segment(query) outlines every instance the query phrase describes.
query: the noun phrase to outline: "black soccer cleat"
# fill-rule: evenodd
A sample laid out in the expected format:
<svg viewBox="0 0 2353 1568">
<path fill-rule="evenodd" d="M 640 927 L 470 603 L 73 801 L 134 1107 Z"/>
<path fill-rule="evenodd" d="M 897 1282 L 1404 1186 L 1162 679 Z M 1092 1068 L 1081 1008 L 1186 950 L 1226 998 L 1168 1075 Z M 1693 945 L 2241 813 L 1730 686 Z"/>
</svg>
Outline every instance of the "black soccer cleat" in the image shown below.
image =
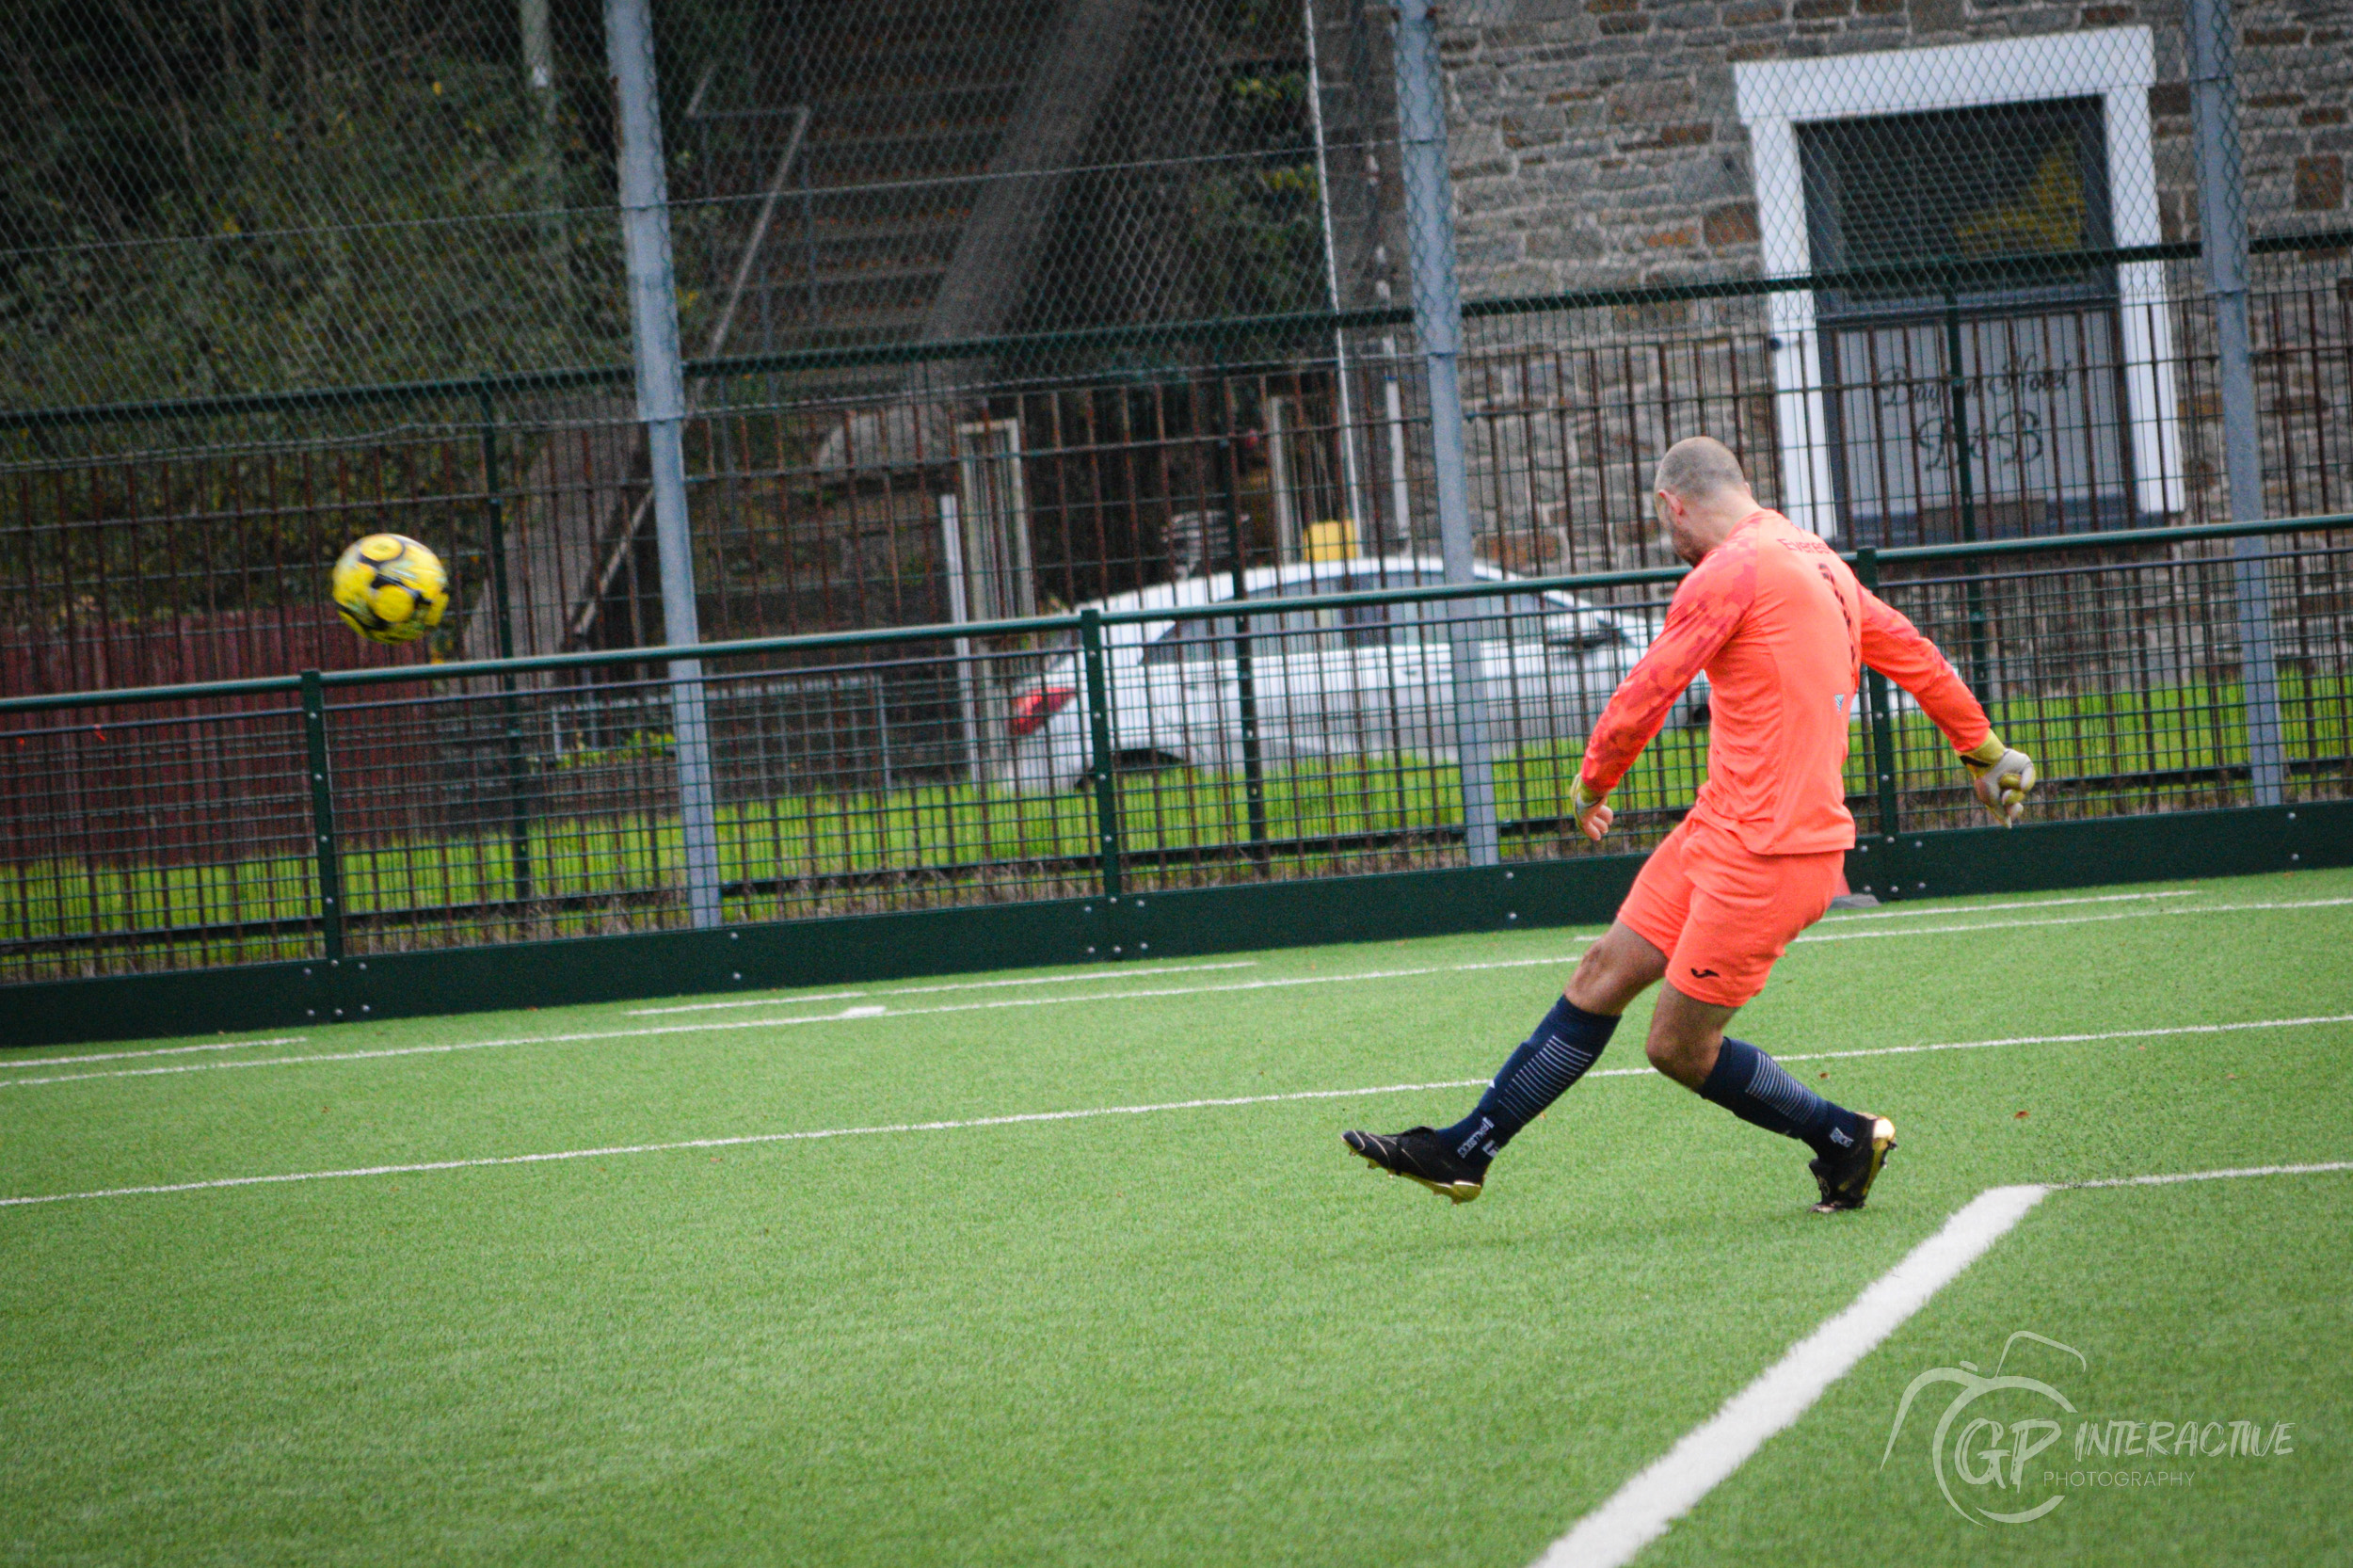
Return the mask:
<svg viewBox="0 0 2353 1568">
<path fill-rule="evenodd" d="M 1481 1192 L 1488 1160 L 1471 1161 L 1448 1149 L 1431 1128 L 1418 1127 L 1392 1136 L 1352 1130 L 1343 1133 L 1343 1144 L 1375 1168 L 1411 1179 L 1458 1205 L 1475 1200 Z"/>
<path fill-rule="evenodd" d="M 1815 1212 L 1837 1212 L 1861 1208 L 1888 1155 L 1897 1147 L 1893 1122 L 1883 1117 L 1873 1117 L 1870 1137 L 1851 1149 L 1841 1151 L 1835 1159 L 1817 1158 L 1808 1165 L 1817 1182 L 1821 1199 L 1812 1207 Z"/>
</svg>

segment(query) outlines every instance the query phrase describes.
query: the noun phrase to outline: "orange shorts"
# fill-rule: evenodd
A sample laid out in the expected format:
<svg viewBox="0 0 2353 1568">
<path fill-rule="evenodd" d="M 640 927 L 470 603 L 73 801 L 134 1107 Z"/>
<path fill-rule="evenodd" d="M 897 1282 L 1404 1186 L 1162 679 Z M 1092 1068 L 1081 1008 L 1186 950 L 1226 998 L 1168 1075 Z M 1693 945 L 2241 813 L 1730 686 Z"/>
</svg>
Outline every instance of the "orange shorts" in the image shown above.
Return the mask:
<svg viewBox="0 0 2353 1568">
<path fill-rule="evenodd" d="M 1839 888 L 1844 851 L 1762 856 L 1749 851 L 1731 830 L 1689 815 L 1651 853 L 1617 918 L 1669 956 L 1666 980 L 1693 1000 L 1727 1007 L 1742 1006 L 1761 991 L 1772 967 L 1795 936 L 1823 915 Z"/>
</svg>

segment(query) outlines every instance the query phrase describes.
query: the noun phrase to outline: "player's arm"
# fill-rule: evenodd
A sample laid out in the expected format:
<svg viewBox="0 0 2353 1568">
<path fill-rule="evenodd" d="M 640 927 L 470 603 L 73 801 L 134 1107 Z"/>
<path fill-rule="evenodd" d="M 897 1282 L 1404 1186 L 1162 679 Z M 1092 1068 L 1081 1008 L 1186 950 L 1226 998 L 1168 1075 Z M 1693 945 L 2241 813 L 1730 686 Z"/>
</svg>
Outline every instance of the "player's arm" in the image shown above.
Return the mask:
<svg viewBox="0 0 2353 1568">
<path fill-rule="evenodd" d="M 1578 828 L 1597 842 L 1607 832 L 1613 815 L 1605 799 L 1660 728 L 1689 685 L 1729 639 L 1754 599 L 1755 578 L 1753 552 L 1731 544 L 1710 554 L 1680 585 L 1670 606 L 1664 629 L 1615 692 L 1588 738 L 1580 769 L 1572 786 L 1572 805 Z"/>
<path fill-rule="evenodd" d="M 2037 779 L 2033 761 L 2024 753 L 2009 746 L 1993 731 L 1982 708 L 1943 654 L 1909 619 L 1867 590 L 1861 590 L 1863 661 L 1910 692 L 1951 743 L 1972 777 L 1975 791 L 1989 809 L 2008 826 L 2018 821 Z"/>
</svg>

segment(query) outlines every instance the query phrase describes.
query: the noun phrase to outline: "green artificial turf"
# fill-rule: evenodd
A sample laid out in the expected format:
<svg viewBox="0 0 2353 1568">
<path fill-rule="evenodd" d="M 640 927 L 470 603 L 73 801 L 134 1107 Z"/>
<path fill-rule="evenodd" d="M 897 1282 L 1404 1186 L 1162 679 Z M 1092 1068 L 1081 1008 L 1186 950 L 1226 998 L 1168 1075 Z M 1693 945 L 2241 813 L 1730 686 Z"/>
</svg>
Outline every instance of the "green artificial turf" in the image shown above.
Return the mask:
<svg viewBox="0 0 2353 1568">
<path fill-rule="evenodd" d="M 596 1149 L 589 1158 L 0 1207 L 0 1560 L 29 1563 L 1525 1563 L 1989 1185 L 2353 1158 L 2346 1023 L 1802 1061 L 1833 1050 L 2353 1014 L 2353 872 L 2195 884 L 2182 897 L 2096 903 L 2053 894 L 1835 916 L 1792 952 L 1738 1028 L 1830 1096 L 1897 1118 L 1904 1145 L 1866 1211 L 1813 1216 L 1803 1154 L 1646 1072 L 1589 1079 L 1519 1140 L 1478 1203 L 1456 1209 L 1346 1157 L 1336 1133 L 1458 1115 L 1475 1091 L 1448 1088 L 632 1153 L 652 1144 L 1481 1079 L 1542 1013 L 1583 937 L 1555 931 L 1269 952 L 984 988 L 833 987 L 797 1004 L 637 1015 L 651 1003 L 340 1027 L 285 1045 L 132 1057 L 198 1040 L 21 1054 L 0 1073 L 0 1196 Z M 2346 1288 L 2353 1174 L 2057 1193 L 1651 1550 L 1656 1561 L 2315 1561 L 2345 1556 L 2353 1353 Z M 2295 1426 L 2293 1456 L 2204 1462 L 2178 1492 L 2084 1492 L 2043 1522 L 1997 1531 L 1945 1508 L 1915 1431 L 1876 1469 L 1902 1386 L 1926 1367 L 1991 1361 L 2019 1328 L 2082 1350 L 2087 1410 L 2169 1418 L 2176 1404 Z M 1641 1068 L 1640 1007 L 1600 1069 Z"/>
</svg>

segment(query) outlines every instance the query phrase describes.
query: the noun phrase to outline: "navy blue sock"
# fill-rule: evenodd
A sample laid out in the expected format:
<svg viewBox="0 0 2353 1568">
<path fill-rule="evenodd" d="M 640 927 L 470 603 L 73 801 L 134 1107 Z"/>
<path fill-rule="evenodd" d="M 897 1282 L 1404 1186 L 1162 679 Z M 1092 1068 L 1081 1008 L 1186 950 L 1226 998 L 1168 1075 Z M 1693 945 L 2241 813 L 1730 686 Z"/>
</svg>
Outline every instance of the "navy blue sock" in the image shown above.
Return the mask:
<svg viewBox="0 0 2353 1568">
<path fill-rule="evenodd" d="M 1869 1119 L 1826 1100 L 1791 1076 L 1773 1058 L 1752 1044 L 1727 1036 L 1722 1040 L 1718 1060 L 1699 1093 L 1705 1098 L 1726 1108 L 1747 1122 L 1803 1142 L 1825 1158 L 1869 1136 Z"/>
<path fill-rule="evenodd" d="M 1577 1081 L 1602 1053 L 1618 1023 L 1618 1017 L 1587 1013 L 1563 998 L 1559 999 L 1532 1035 L 1510 1055 L 1469 1117 L 1439 1131 L 1438 1135 L 1459 1157 L 1482 1161 L 1491 1159 L 1525 1126 Z"/>
</svg>

